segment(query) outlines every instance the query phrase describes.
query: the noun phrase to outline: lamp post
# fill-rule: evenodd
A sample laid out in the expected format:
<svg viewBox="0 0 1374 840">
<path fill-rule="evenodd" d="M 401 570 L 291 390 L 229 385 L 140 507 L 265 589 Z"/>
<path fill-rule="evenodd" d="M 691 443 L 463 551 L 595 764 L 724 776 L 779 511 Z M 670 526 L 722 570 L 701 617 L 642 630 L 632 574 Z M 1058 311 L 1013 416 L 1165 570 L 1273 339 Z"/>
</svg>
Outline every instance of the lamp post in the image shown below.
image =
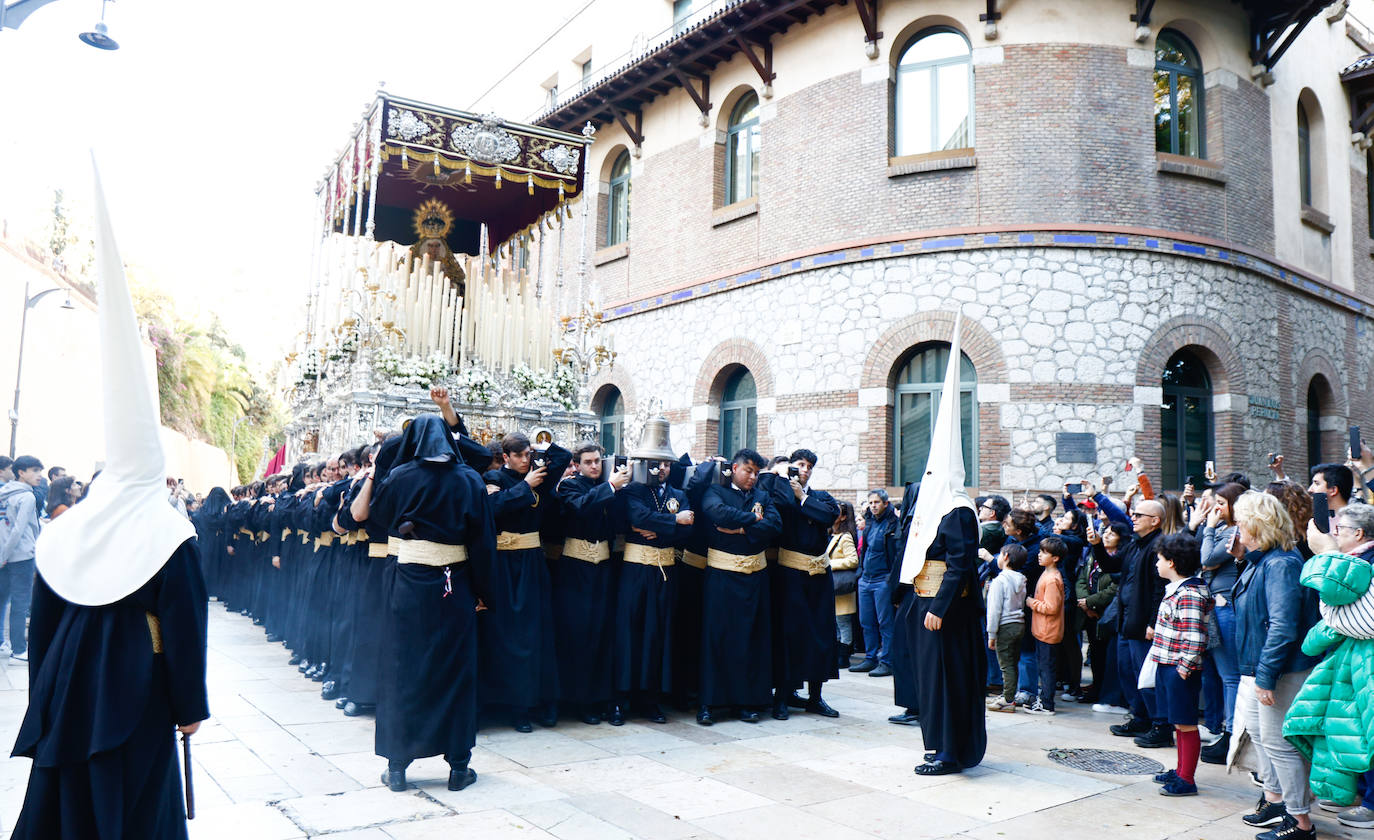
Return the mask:
<svg viewBox="0 0 1374 840">
<path fill-rule="evenodd" d="M 9 414 L 11 426 L 11 434 L 9 448 L 9 457 L 14 459 L 16 451 L 17 429 L 19 418 L 20 390 L 22 378 L 24 347 L 28 311 L 36 305 L 43 298 L 53 293 L 65 290 L 60 287 L 54 287 L 29 296 L 29 283 L 25 282 L 25 297 L 19 336 L 18 357 L 13 404 Z M 76 309 L 69 295 L 60 308 L 67 310 Z"/>
</svg>

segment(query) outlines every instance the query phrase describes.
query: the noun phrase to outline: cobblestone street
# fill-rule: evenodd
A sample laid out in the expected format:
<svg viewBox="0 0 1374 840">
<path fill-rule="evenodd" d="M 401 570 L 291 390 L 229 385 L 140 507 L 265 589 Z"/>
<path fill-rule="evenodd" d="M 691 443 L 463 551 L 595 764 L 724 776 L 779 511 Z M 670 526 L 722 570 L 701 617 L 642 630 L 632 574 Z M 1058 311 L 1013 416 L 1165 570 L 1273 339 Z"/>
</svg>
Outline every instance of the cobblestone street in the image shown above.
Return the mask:
<svg viewBox="0 0 1374 840">
<path fill-rule="evenodd" d="M 1045 754 L 1054 747 L 1093 747 L 1138 752 L 1172 766 L 1173 750 L 1139 750 L 1105 730 L 1116 719 L 1067 703 L 1053 720 L 990 713 L 988 757 L 980 768 L 960 776 L 920 778 L 911 773 L 922 754 L 918 728 L 889 725 L 891 681 L 846 673 L 826 693 L 841 718 L 829 720 L 809 715 L 751 725 L 731 720 L 704 729 L 684 714 L 673 714 L 668 725 L 588 726 L 574 722 L 524 735 L 502 728 L 482 732 L 472 762 L 480 781 L 460 794 L 446 791 L 447 766 L 437 757 L 411 766 L 412 791 L 395 795 L 379 785 L 384 762 L 373 754 L 373 719 L 348 719 L 318 696 L 319 685 L 297 675 L 281 646 L 264 643 L 261 629 L 211 603 L 209 676 L 212 718 L 193 739 L 197 817 L 190 824 L 192 840 L 282 840 L 325 835 L 336 840 L 375 840 L 448 837 L 618 840 L 622 838 L 754 840 L 761 836 L 825 840 L 1036 837 L 1186 838 L 1242 840 L 1255 834 L 1238 819 L 1253 806 L 1257 791 L 1244 776 L 1202 764 L 1197 798 L 1164 799 L 1147 777 L 1090 774 L 1061 768 Z M 25 758 L 0 763 L 0 823 L 7 838 L 22 801 L 29 763 Z M 17 730 L 26 702 L 24 669 L 11 663 L 0 679 L 0 713 L 7 745 Z M 1329 813 L 1315 811 L 1322 836 L 1359 838 L 1364 833 L 1342 828 Z"/>
</svg>

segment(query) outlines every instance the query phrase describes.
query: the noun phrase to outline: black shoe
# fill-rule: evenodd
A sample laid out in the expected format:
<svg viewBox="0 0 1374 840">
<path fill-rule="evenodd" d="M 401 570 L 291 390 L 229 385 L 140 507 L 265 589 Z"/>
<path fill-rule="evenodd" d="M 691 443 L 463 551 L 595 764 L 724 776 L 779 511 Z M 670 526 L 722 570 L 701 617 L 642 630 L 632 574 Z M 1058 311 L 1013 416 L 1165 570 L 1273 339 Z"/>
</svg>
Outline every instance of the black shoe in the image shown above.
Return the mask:
<svg viewBox="0 0 1374 840">
<path fill-rule="evenodd" d="M 517 732 L 525 733 L 529 733 L 533 731 L 533 727 L 530 721 L 526 718 L 521 717 L 514 720 L 513 727 Z"/>
<path fill-rule="evenodd" d="M 324 700 L 333 700 L 339 697 L 341 693 L 340 686 L 336 680 L 327 680 L 323 685 L 320 697 Z"/>
<path fill-rule="evenodd" d="M 1122 737 L 1133 737 L 1144 734 L 1150 731 L 1152 728 L 1148 720 L 1142 720 L 1132 717 L 1122 724 L 1113 725 L 1108 728 L 1111 734 Z"/>
<path fill-rule="evenodd" d="M 1316 840 L 1315 824 L 1312 829 L 1304 830 L 1298 827 L 1297 822 L 1293 817 L 1286 815 L 1281 823 L 1271 830 L 1257 834 L 1255 840 Z"/>
<path fill-rule="evenodd" d="M 275 634 L 268 634 L 265 640 L 269 643 L 278 643 L 282 641 L 282 637 Z"/>
<path fill-rule="evenodd" d="M 612 707 L 609 716 L 606 718 L 607 722 L 613 726 L 622 726 L 625 720 L 623 707 L 617 704 Z"/>
<path fill-rule="evenodd" d="M 885 677 L 892 676 L 893 672 L 889 666 L 884 664 L 879 664 L 875 669 L 871 670 L 868 674 L 869 677 Z"/>
<path fill-rule="evenodd" d="M 714 722 L 709 706 L 703 705 L 699 708 L 696 718 L 699 725 L 706 726 L 712 726 Z"/>
<path fill-rule="evenodd" d="M 1205 763 L 1220 765 L 1225 764 L 1229 751 L 1231 733 L 1228 731 L 1212 744 L 1201 749 L 1200 760 Z"/>
<path fill-rule="evenodd" d="M 1148 732 L 1135 738 L 1134 743 L 1138 746 L 1144 748 L 1165 748 L 1174 746 L 1174 739 L 1172 725 L 1154 725 Z"/>
<path fill-rule="evenodd" d="M 786 704 L 789 708 L 802 709 L 806 708 L 807 702 L 795 690 L 786 697 Z"/>
<path fill-rule="evenodd" d="M 1245 823 L 1253 827 L 1264 827 L 1279 824 L 1290 818 L 1284 802 L 1269 802 L 1261 795 L 1253 812 L 1242 817 Z"/>
<path fill-rule="evenodd" d="M 788 705 L 786 701 L 780 699 L 774 703 L 771 715 L 774 719 L 781 721 L 785 721 L 789 719 Z"/>
<path fill-rule="evenodd" d="M 917 775 L 928 776 L 935 776 L 961 773 L 961 768 L 952 762 L 935 760 L 932 759 L 921 765 L 915 766 L 914 771 Z"/>
<path fill-rule="evenodd" d="M 404 769 L 398 770 L 393 770 L 387 769 L 381 776 L 381 782 L 393 792 L 404 792 L 407 788 L 407 784 Z"/>
<path fill-rule="evenodd" d="M 343 709 L 347 706 L 350 701 L 346 698 L 340 697 L 335 703 L 335 709 Z"/>
<path fill-rule="evenodd" d="M 310 670 L 314 665 L 309 660 L 299 656 L 293 657 L 296 661 L 289 664 L 298 664 L 298 672 L 303 674 Z"/>
<path fill-rule="evenodd" d="M 665 715 L 661 707 L 657 703 L 649 705 L 646 714 L 647 719 L 651 722 L 657 724 L 666 724 L 667 720 Z"/>
<path fill-rule="evenodd" d="M 450 772 L 447 787 L 449 791 L 460 791 L 473 784 L 477 779 L 477 774 L 465 765 L 457 767 L 452 767 Z"/>
<path fill-rule="evenodd" d="M 315 675 L 311 677 L 312 681 L 319 682 L 325 682 L 328 671 L 328 664 L 323 662 L 319 670 Z"/>
<path fill-rule="evenodd" d="M 839 713 L 831 707 L 820 697 L 814 697 L 807 701 L 804 708 L 806 712 L 820 715 L 831 718 L 839 717 Z"/>
<path fill-rule="evenodd" d="M 756 710 L 747 708 L 739 710 L 739 720 L 746 723 L 758 723 L 760 719 L 760 713 Z"/>
<path fill-rule="evenodd" d="M 599 725 L 602 721 L 602 716 L 599 714 L 590 710 L 585 710 L 580 719 L 585 725 Z"/>
<path fill-rule="evenodd" d="M 887 719 L 891 723 L 905 725 L 919 725 L 919 716 L 914 710 L 907 708 L 903 713 L 891 716 Z"/>
<path fill-rule="evenodd" d="M 535 722 L 541 727 L 546 728 L 553 728 L 557 726 L 558 719 L 556 709 L 549 709 L 543 716 L 536 718 Z"/>
<path fill-rule="evenodd" d="M 254 619 L 252 623 L 255 626 L 263 626 L 266 622 L 262 619 Z"/>
<path fill-rule="evenodd" d="M 871 659 L 866 659 L 856 664 L 852 665 L 847 669 L 851 672 L 860 673 L 869 672 L 878 667 L 878 661 Z"/>
<path fill-rule="evenodd" d="M 376 707 L 375 704 L 363 704 L 352 701 L 348 701 L 343 710 L 344 715 L 350 717 L 354 717 L 375 712 Z"/>
<path fill-rule="evenodd" d="M 302 661 L 301 656 L 298 654 L 293 653 L 291 657 L 288 662 L 288 665 L 293 666 L 299 665 Z"/>
</svg>

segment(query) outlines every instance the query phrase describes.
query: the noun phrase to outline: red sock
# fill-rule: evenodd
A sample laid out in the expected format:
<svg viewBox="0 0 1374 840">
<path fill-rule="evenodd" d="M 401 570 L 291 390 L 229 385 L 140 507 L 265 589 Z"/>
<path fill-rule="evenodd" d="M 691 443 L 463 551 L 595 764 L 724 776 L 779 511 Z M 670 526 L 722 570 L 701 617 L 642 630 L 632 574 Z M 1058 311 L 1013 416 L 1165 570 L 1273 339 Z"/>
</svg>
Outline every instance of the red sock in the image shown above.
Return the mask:
<svg viewBox="0 0 1374 840">
<path fill-rule="evenodd" d="M 1177 773 L 1180 778 L 1191 784 L 1195 783 L 1195 772 L 1199 759 L 1201 746 L 1199 730 L 1195 729 L 1188 731 L 1176 729 L 1175 733 L 1178 761 Z"/>
</svg>

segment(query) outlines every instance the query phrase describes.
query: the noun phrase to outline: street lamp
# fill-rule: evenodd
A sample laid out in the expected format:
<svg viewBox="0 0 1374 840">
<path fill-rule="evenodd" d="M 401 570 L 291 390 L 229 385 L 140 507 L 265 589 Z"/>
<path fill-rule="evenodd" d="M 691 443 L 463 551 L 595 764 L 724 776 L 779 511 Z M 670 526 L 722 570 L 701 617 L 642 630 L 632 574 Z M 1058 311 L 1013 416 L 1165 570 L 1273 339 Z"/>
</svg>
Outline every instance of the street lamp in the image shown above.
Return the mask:
<svg viewBox="0 0 1374 840">
<path fill-rule="evenodd" d="M 13 406 L 9 413 L 11 432 L 9 448 L 9 457 L 14 459 L 16 451 L 17 428 L 19 420 L 20 388 L 22 377 L 24 346 L 28 310 L 36 305 L 43 298 L 55 292 L 66 291 L 60 287 L 51 288 L 29 296 L 29 283 L 25 282 L 25 298 L 19 336 L 18 358 Z M 66 299 L 60 307 L 65 310 L 75 309 L 68 292 Z"/>
<path fill-rule="evenodd" d="M 16 29 L 36 10 L 55 0 L 14 0 L 8 3 L 4 0 L 0 0 L 0 31 L 6 28 Z M 99 49 L 111 51 L 119 49 L 118 43 L 108 36 L 108 32 L 104 19 L 104 4 L 112 0 L 101 0 L 101 19 L 95 25 L 92 31 L 82 33 L 78 36 L 81 41 Z"/>
</svg>

